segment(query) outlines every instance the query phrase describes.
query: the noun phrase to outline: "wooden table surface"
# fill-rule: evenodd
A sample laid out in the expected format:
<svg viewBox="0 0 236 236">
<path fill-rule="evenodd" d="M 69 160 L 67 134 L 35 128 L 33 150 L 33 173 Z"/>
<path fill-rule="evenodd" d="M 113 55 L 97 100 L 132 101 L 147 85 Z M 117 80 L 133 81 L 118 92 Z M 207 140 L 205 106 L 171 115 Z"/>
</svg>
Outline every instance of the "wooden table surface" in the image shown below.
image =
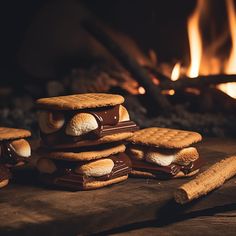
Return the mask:
<svg viewBox="0 0 236 236">
<path fill-rule="evenodd" d="M 35 172 L 28 170 L 17 174 L 25 175 L 23 179 L 18 178 L 18 182 L 9 184 L 7 187 L 0 190 L 0 235 L 68 235 L 89 234 L 94 233 L 104 235 L 111 234 L 124 235 L 128 234 L 139 235 L 190 235 L 201 235 L 205 234 L 210 235 L 217 235 L 221 234 L 232 235 L 236 235 L 236 180 L 235 176 L 221 187 L 208 195 L 183 206 L 176 204 L 173 199 L 173 191 L 179 186 L 190 179 L 183 179 L 163 181 L 155 180 L 129 178 L 126 182 L 104 188 L 100 190 L 71 192 L 45 188 L 37 183 Z M 218 139 L 205 139 L 205 141 L 198 145 L 198 149 L 201 155 L 206 161 L 204 169 L 223 158 L 236 153 L 236 140 Z"/>
</svg>

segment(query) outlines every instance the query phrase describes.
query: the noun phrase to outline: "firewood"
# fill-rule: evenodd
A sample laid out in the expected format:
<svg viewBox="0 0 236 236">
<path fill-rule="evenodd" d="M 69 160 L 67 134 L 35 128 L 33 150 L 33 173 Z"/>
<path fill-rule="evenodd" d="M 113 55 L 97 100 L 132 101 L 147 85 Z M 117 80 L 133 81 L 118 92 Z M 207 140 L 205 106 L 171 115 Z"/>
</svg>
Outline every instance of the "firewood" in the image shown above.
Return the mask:
<svg viewBox="0 0 236 236">
<path fill-rule="evenodd" d="M 84 21 L 82 24 L 85 30 L 86 30 L 105 47 L 106 47 L 115 58 L 128 70 L 141 86 L 143 86 L 146 91 L 146 96 L 150 97 L 150 100 L 155 102 L 156 106 L 161 109 L 167 110 L 170 109 L 170 104 L 166 97 L 162 94 L 159 87 L 153 83 L 152 79 L 146 70 L 140 65 L 138 63 L 134 58 L 123 50 L 105 31 L 97 24 L 91 21 Z"/>
</svg>

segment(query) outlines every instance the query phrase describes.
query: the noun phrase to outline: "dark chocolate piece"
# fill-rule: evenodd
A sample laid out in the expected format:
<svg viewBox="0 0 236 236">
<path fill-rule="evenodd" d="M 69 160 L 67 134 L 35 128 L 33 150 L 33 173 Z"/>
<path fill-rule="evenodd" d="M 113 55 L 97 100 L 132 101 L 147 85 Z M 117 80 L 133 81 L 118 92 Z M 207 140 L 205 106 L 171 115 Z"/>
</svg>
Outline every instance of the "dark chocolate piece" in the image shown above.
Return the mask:
<svg viewBox="0 0 236 236">
<path fill-rule="evenodd" d="M 11 178 L 11 173 L 9 169 L 4 165 L 0 164 L 0 181 L 1 181 Z"/>
<path fill-rule="evenodd" d="M 106 157 L 112 159 L 114 163 L 114 166 L 112 170 L 109 174 L 103 176 L 97 177 L 86 176 L 81 174 L 78 174 L 74 172 L 74 168 L 78 166 L 80 162 L 72 162 L 68 161 L 54 160 L 54 162 L 56 165 L 58 169 L 54 174 L 41 174 L 40 179 L 45 183 L 52 185 L 56 185 L 56 186 L 68 188 L 74 190 L 83 190 L 86 183 L 96 181 L 104 181 L 120 177 L 129 174 L 131 170 L 131 163 L 129 157 L 124 153 L 118 153 L 120 154 L 113 155 L 109 157 Z"/>
<path fill-rule="evenodd" d="M 122 121 L 124 122 L 119 122 L 118 124 L 113 126 L 105 125 L 104 125 L 102 129 L 98 130 L 97 136 L 99 137 L 103 137 L 107 135 L 110 135 L 118 133 L 127 132 L 133 132 L 138 130 L 139 129 L 137 125 L 132 121 Z M 94 132 L 96 132 L 95 130 Z"/>
<path fill-rule="evenodd" d="M 137 125 L 132 121 L 127 121 L 119 122 L 119 104 L 118 106 L 102 108 L 98 108 L 94 110 L 89 109 L 85 110 L 77 111 L 77 113 L 73 112 L 65 114 L 66 120 L 64 127 L 56 132 L 49 134 L 45 134 L 41 131 L 41 137 L 43 141 L 43 144 L 50 146 L 56 144 L 76 143 L 82 140 L 96 140 L 107 135 L 117 134 L 123 132 L 131 132 L 135 131 L 139 129 Z M 65 131 L 66 125 L 71 118 L 76 114 L 80 113 L 84 113 L 84 112 L 88 113 L 94 116 L 98 123 L 98 127 L 97 129 L 79 137 L 66 135 Z"/>
<path fill-rule="evenodd" d="M 27 162 L 27 159 L 18 155 L 11 146 L 9 142 L 7 141 L 0 143 L 0 164 L 6 164 L 15 165 L 19 162 Z"/>
<path fill-rule="evenodd" d="M 172 164 L 168 165 L 170 166 L 160 166 L 156 164 L 152 164 L 144 161 L 141 161 L 133 159 L 131 160 L 132 166 L 133 169 L 136 170 L 148 172 L 153 174 L 156 175 L 157 178 L 169 178 L 173 177 L 179 173 L 181 170 L 184 174 L 188 174 L 198 169 L 202 166 L 203 162 L 201 158 L 198 158 L 198 159 L 185 166 L 184 165 Z"/>
<path fill-rule="evenodd" d="M 116 125 L 119 121 L 119 106 L 121 105 L 115 105 L 117 106 L 102 108 L 104 109 L 98 109 L 86 111 L 88 113 L 93 115 L 96 119 L 99 125 L 99 129 L 102 129 L 102 126 L 107 125 Z"/>
</svg>

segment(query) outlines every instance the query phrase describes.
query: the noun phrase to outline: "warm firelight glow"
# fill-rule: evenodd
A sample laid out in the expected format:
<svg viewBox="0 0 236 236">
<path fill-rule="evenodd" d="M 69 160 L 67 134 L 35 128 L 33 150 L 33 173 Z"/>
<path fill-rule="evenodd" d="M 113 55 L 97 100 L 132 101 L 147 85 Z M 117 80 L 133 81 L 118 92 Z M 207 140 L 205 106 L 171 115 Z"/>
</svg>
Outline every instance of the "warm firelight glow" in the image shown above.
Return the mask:
<svg viewBox="0 0 236 236">
<path fill-rule="evenodd" d="M 232 43 L 232 47 L 230 51 L 229 57 L 225 61 L 217 55 L 217 51 L 224 41 L 221 40 L 224 38 L 216 38 L 213 43 L 206 48 L 205 49 L 206 45 L 203 49 L 203 39 L 200 28 L 200 23 L 204 18 L 207 19 L 208 9 L 209 5 L 206 0 L 198 0 L 196 8 L 193 13 L 189 18 L 187 24 L 188 38 L 189 42 L 190 54 L 190 60 L 189 67 L 182 70 L 181 65 L 179 62 L 175 64 L 172 70 L 171 75 L 171 80 L 174 81 L 178 80 L 183 72 L 185 70 L 186 75 L 191 78 L 197 77 L 200 75 L 221 74 L 236 74 L 236 12 L 234 4 L 234 0 L 225 0 L 228 19 L 229 31 Z M 230 96 L 236 99 L 236 82 L 232 83 L 224 83 L 217 85 L 217 89 L 221 90 Z M 172 90 L 166 90 L 162 93 L 169 95 L 174 95 L 176 91 Z M 199 95 L 200 91 L 191 89 L 187 92 Z"/>
<path fill-rule="evenodd" d="M 236 19 L 235 8 L 233 0 L 226 0 L 226 5 L 227 9 L 229 26 L 232 43 L 232 47 L 231 49 L 229 58 L 225 66 L 225 73 L 228 74 L 236 74 Z M 236 83 L 225 83 L 217 86 L 217 88 L 226 93 L 230 96 L 236 99 Z"/>
<path fill-rule="evenodd" d="M 214 58 L 214 55 L 205 53 L 206 49 L 205 48 L 203 52 L 203 43 L 201 34 L 200 29 L 200 19 L 202 14 L 205 14 L 206 6 L 206 0 L 198 0 L 196 9 L 191 16 L 188 21 L 188 32 L 190 52 L 190 65 L 187 71 L 187 75 L 191 78 L 196 77 L 200 74 L 207 75 L 211 73 L 219 72 L 220 58 Z M 223 73 L 230 74 L 236 74 L 236 16 L 234 2 L 233 0 L 226 0 L 226 6 L 227 10 L 230 33 L 232 41 L 232 47 L 230 53 L 229 59 L 228 59 L 224 69 Z M 236 98 L 236 83 L 225 83 L 217 86 L 217 88 L 226 93 L 231 97 Z"/>
<path fill-rule="evenodd" d="M 174 81 L 178 80 L 180 76 L 181 65 L 178 61 L 178 63 L 176 63 L 172 71 L 171 76 L 171 80 Z"/>
<path fill-rule="evenodd" d="M 162 90 L 162 94 L 167 95 L 173 96 L 175 94 L 175 90 L 171 89 L 169 90 Z"/>
<path fill-rule="evenodd" d="M 226 0 L 226 2 L 228 17 L 230 33 L 232 41 L 232 46 L 229 58 L 226 65 L 225 72 L 228 74 L 236 74 L 236 17 L 234 4 L 233 0 Z"/>
<path fill-rule="evenodd" d="M 226 93 L 233 98 L 235 98 L 236 100 L 236 82 L 230 82 L 232 83 L 227 83 L 219 84 L 217 87 L 217 88 Z"/>
<path fill-rule="evenodd" d="M 190 51 L 190 65 L 188 69 L 187 74 L 190 78 L 197 77 L 199 74 L 200 67 L 202 55 L 202 43 L 199 25 L 201 12 L 203 8 L 205 0 L 198 0 L 196 9 L 190 17 L 187 24 L 188 31 L 188 35 Z"/>
<path fill-rule="evenodd" d="M 145 94 L 145 92 L 146 92 L 144 88 L 140 86 L 138 89 L 139 94 Z"/>
</svg>

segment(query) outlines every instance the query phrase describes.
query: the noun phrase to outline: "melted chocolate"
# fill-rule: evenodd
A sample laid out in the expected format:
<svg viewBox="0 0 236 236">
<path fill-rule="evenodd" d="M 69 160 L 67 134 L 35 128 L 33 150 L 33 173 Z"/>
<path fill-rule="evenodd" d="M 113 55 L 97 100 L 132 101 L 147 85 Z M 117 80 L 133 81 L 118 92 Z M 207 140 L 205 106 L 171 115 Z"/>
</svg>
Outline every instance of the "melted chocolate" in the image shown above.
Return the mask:
<svg viewBox="0 0 236 236">
<path fill-rule="evenodd" d="M 201 158 L 198 158 L 198 159 L 192 162 L 188 165 L 184 166 L 184 165 L 171 164 L 168 166 L 161 166 L 154 164 L 149 163 L 144 161 L 140 161 L 132 159 L 131 161 L 132 163 L 132 168 L 135 170 L 143 171 L 151 173 L 155 175 L 156 177 L 161 178 L 170 178 L 174 176 L 180 172 L 181 171 L 185 174 L 191 173 L 192 172 L 198 169 L 202 166 L 203 163 Z"/>
<path fill-rule="evenodd" d="M 60 187 L 64 187 L 77 190 L 77 189 L 81 190 L 83 189 L 85 184 L 89 182 L 98 181 L 104 181 L 120 177 L 129 174 L 131 170 L 131 165 L 130 160 L 127 155 L 123 153 L 121 153 L 108 157 L 108 158 L 114 161 L 114 166 L 112 170 L 109 174 L 98 177 L 96 177 L 86 176 L 82 174 L 78 174 L 74 172 L 74 169 L 78 166 L 78 162 L 73 162 L 61 160 L 55 160 L 54 162 L 56 165 L 58 169 L 57 170 L 54 174 L 42 174 L 41 176 L 41 180 L 46 183 L 48 184 L 52 184 Z"/>
<path fill-rule="evenodd" d="M 99 129 L 103 129 L 101 128 L 105 125 L 116 125 L 119 121 L 119 105 L 115 105 L 117 106 L 109 107 L 104 109 L 89 111 L 86 112 L 92 114 L 96 119 L 99 125 Z"/>
<path fill-rule="evenodd" d="M 0 145 L 0 164 L 6 164 L 15 165 L 19 162 L 26 162 L 26 158 L 20 156 L 16 153 L 12 147 L 11 148 L 10 142 L 2 142 Z"/>
<path fill-rule="evenodd" d="M 64 127 L 56 132 L 49 134 L 45 134 L 41 132 L 41 136 L 43 143 L 49 146 L 55 144 L 75 143 L 84 140 L 96 140 L 107 135 L 110 135 L 123 132 L 132 132 L 138 130 L 138 126 L 132 121 L 127 121 L 119 122 L 119 105 L 113 107 L 99 108 L 95 110 L 88 109 L 75 112 L 67 112 L 65 116 L 66 120 Z M 94 116 L 97 121 L 98 125 L 97 129 L 79 137 L 66 135 L 65 130 L 67 122 L 76 114 L 80 113 L 84 113 L 84 112 L 88 113 Z"/>
<path fill-rule="evenodd" d="M 1 165 L 0 163 L 0 181 L 1 181 L 11 178 L 11 174 L 8 168 L 4 165 Z"/>
</svg>

